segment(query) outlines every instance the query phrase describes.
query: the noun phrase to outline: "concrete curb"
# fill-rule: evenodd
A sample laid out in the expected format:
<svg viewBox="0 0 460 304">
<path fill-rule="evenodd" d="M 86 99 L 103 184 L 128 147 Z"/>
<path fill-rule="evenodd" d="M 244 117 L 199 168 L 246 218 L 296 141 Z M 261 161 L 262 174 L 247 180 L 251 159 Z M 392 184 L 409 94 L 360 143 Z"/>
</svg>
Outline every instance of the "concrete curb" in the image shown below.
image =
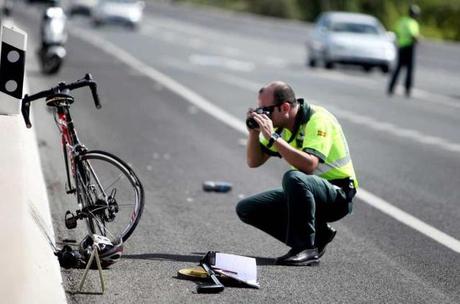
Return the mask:
<svg viewBox="0 0 460 304">
<path fill-rule="evenodd" d="M 66 303 L 66 298 L 62 284 L 62 279 L 58 262 L 53 252 L 50 242 L 54 244 L 54 236 L 47 194 L 40 162 L 38 147 L 34 130 L 26 128 L 21 115 L 14 114 L 12 115 L 0 115 L 0 124 L 2 148 L 0 152 L 0 161 L 2 168 L 0 175 L 0 190 L 3 198 L 0 204 L 0 221 L 2 228 L 0 239 L 2 246 L 0 253 L 0 291 L 3 303 Z M 6 102 L 4 95 L 0 93 L 0 103 Z"/>
<path fill-rule="evenodd" d="M 0 239 L 3 249 L 0 254 L 0 268 L 2 272 L 0 283 L 0 292 L 3 303 L 66 303 L 66 297 L 62 285 L 62 279 L 58 262 L 54 255 L 49 241 L 54 242 L 54 237 L 47 194 L 41 167 L 35 133 L 31 130 L 26 129 L 21 115 L 2 115 L 0 119 L 0 128 L 2 132 L 2 148 L 0 152 L 0 161 L 2 165 L 2 171 L 0 175 L 0 188 L 3 199 L 0 205 L 0 217 L 3 227 Z"/>
<path fill-rule="evenodd" d="M 0 254 L 0 294 L 2 298 L 2 303 L 66 303 L 59 263 L 53 253 L 54 235 L 47 193 L 41 166 L 36 136 L 34 129 L 27 129 L 20 113 L 18 100 L 0 92 L 0 141 L 2 145 L 0 151 L 0 163 L 2 164 L 0 174 L 0 191 L 2 199 L 0 203 L 0 224 L 2 228 L 0 235 L 0 243 L 2 247 Z M 8 26 L 14 26 L 13 20 L 5 19 L 1 23 Z M 23 92 L 27 94 L 27 83 Z"/>
</svg>

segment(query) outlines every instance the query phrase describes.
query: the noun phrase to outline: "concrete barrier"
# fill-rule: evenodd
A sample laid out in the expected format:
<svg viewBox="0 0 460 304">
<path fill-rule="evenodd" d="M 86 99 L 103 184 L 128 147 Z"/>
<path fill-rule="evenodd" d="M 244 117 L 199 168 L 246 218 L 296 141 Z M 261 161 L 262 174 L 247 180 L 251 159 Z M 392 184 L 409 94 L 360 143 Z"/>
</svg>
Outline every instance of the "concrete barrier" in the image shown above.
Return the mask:
<svg viewBox="0 0 460 304">
<path fill-rule="evenodd" d="M 66 298 L 62 284 L 62 279 L 58 262 L 53 252 L 50 242 L 54 242 L 54 235 L 46 189 L 42 172 L 36 138 L 33 129 L 27 129 L 21 116 L 17 114 L 11 115 L 0 115 L 0 140 L 1 144 L 0 155 L 1 168 L 0 173 L 0 247 L 0 302 L 12 304 L 19 303 L 66 303 Z M 0 93 L 0 105 L 9 102 L 3 93 Z M 16 100 L 16 109 L 18 105 Z"/>
</svg>

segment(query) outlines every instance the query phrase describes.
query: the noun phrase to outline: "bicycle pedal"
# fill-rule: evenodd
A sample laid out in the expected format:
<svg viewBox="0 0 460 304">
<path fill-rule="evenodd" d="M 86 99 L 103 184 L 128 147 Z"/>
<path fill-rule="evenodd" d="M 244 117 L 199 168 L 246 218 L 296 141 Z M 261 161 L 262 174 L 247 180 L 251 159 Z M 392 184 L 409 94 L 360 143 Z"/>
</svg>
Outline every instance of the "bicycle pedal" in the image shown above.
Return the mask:
<svg viewBox="0 0 460 304">
<path fill-rule="evenodd" d="M 76 189 L 69 189 L 71 190 L 67 190 L 66 193 L 69 194 L 74 194 L 76 191 Z"/>
<path fill-rule="evenodd" d="M 68 211 L 67 211 L 65 215 L 65 225 L 67 229 L 73 229 L 77 227 L 77 218 L 72 212 Z"/>
</svg>

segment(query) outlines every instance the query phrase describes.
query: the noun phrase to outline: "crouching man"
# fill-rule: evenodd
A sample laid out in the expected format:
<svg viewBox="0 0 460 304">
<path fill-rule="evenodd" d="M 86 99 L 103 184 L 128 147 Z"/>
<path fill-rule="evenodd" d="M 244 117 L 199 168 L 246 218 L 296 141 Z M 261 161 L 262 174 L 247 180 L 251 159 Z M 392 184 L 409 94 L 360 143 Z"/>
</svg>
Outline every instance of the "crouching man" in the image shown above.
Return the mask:
<svg viewBox="0 0 460 304">
<path fill-rule="evenodd" d="M 352 212 L 352 201 L 358 186 L 347 143 L 340 124 L 332 114 L 322 107 L 304 103 L 303 99 L 297 99 L 293 90 L 287 83 L 276 81 L 268 84 L 259 91 L 256 109 L 250 109 L 247 114 L 248 137 L 247 148 L 247 163 L 250 168 L 262 166 L 272 155 L 283 159 L 293 168 L 284 174 L 280 188 L 267 191 L 244 199 L 237 204 L 236 211 L 242 221 L 260 229 L 284 243 L 291 248 L 287 254 L 276 259 L 276 264 L 294 266 L 305 266 L 318 263 L 321 256 L 325 253 L 326 245 L 332 241 L 337 231 L 327 223 L 337 221 Z"/>
</svg>

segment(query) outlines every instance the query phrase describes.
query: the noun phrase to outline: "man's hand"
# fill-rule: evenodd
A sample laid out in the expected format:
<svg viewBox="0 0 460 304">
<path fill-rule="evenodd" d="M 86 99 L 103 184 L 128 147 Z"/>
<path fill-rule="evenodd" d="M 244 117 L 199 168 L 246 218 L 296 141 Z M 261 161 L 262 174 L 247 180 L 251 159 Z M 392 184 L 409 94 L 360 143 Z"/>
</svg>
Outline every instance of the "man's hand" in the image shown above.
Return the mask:
<svg viewBox="0 0 460 304">
<path fill-rule="evenodd" d="M 261 149 L 261 146 L 259 140 L 259 136 L 261 131 L 260 127 L 252 129 L 248 128 L 249 133 L 247 147 L 247 163 L 250 168 L 254 168 L 259 166 L 266 162 L 270 155 L 264 153 Z M 260 114 L 255 113 L 251 107 L 247 113 L 247 118 L 252 118 L 260 125 L 260 123 L 255 116 Z"/>
<path fill-rule="evenodd" d="M 260 131 L 260 129 L 258 128 L 250 129 L 252 128 L 247 127 L 249 134 L 253 134 L 254 135 L 258 138 Z M 257 113 L 255 113 L 253 108 L 249 108 L 247 112 L 247 119 L 249 118 L 253 118 L 253 115 Z"/>
<path fill-rule="evenodd" d="M 266 139 L 270 139 L 271 135 L 272 134 L 274 130 L 273 123 L 269 117 L 267 115 L 263 114 L 258 114 L 254 112 L 253 111 L 252 116 L 259 125 L 259 129 L 260 131 Z"/>
</svg>

